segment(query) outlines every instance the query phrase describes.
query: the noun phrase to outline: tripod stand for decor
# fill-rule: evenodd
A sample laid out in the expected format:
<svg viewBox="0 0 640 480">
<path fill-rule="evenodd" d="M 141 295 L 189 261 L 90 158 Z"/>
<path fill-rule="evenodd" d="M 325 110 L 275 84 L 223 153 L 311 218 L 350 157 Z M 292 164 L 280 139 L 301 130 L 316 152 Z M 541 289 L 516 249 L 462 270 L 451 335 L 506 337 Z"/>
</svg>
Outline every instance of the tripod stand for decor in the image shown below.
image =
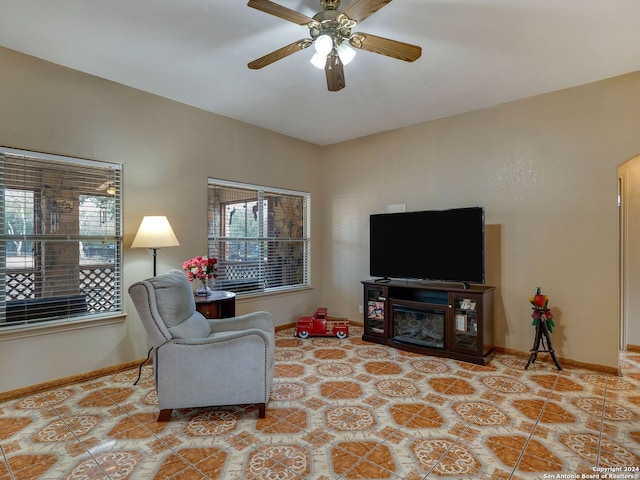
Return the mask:
<svg viewBox="0 0 640 480">
<path fill-rule="evenodd" d="M 548 296 L 541 293 L 540 287 L 537 287 L 535 295 L 529 299 L 533 309 L 532 317 L 533 319 L 532 323 L 536 329 L 535 339 L 525 370 L 537 359 L 537 356 L 539 352 L 549 353 L 558 370 L 563 370 L 555 354 L 549 334 L 555 325 L 552 314 L 548 306 Z"/>
</svg>

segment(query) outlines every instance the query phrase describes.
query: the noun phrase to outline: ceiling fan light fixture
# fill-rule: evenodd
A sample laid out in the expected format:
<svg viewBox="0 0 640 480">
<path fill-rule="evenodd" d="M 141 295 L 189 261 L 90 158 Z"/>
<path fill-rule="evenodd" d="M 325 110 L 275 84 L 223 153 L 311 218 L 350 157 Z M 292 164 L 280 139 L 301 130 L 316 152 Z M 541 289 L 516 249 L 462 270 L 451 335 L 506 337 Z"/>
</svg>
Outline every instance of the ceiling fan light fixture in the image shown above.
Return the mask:
<svg viewBox="0 0 640 480">
<path fill-rule="evenodd" d="M 322 54 L 316 52 L 310 60 L 310 63 L 314 66 L 319 69 L 324 69 L 325 67 L 327 55 L 320 55 Z"/>
<path fill-rule="evenodd" d="M 347 65 L 352 61 L 355 56 L 357 52 L 343 41 L 337 48 L 338 54 L 343 65 Z"/>
<path fill-rule="evenodd" d="M 317 53 L 324 56 L 325 60 L 328 54 L 332 51 L 334 47 L 334 43 L 332 37 L 326 34 L 322 34 L 315 39 L 315 48 Z"/>
<path fill-rule="evenodd" d="M 320 69 L 324 69 L 326 64 L 327 56 L 332 52 L 334 47 L 334 43 L 333 39 L 330 35 L 326 34 L 322 34 L 315 39 L 314 44 L 316 52 L 310 60 L 310 61 L 316 68 Z"/>
</svg>

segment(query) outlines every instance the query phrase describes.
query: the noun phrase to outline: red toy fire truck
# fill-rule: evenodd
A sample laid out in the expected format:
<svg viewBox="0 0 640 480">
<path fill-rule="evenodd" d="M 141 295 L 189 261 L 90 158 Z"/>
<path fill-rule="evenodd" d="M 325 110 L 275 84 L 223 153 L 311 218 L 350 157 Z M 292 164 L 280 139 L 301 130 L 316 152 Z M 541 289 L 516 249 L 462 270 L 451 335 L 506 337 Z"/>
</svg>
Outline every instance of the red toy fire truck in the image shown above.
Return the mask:
<svg viewBox="0 0 640 480">
<path fill-rule="evenodd" d="M 312 336 L 335 336 L 340 339 L 347 338 L 349 331 L 349 320 L 333 319 L 328 318 L 327 313 L 327 308 L 319 307 L 313 316 L 302 317 L 298 319 L 296 324 L 295 335 L 303 339 Z"/>
</svg>

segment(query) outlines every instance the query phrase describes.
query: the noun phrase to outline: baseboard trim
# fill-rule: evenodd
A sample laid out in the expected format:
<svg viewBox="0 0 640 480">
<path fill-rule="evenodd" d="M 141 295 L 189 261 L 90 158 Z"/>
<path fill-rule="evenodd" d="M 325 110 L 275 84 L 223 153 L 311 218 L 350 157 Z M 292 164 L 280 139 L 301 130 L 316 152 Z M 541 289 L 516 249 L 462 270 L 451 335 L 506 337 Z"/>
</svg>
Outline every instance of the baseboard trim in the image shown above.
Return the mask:
<svg viewBox="0 0 640 480">
<path fill-rule="evenodd" d="M 292 328 L 296 326 L 296 323 L 291 323 L 287 324 L 281 325 L 275 327 L 275 330 L 278 331 L 284 330 L 290 328 Z"/>
<path fill-rule="evenodd" d="M 50 381 L 0 393 L 0 402 L 12 400 L 32 395 L 56 388 L 62 387 L 120 372 L 131 368 L 138 367 L 145 359 L 136 360 L 76 375 L 61 378 Z M 619 369 L 596 364 L 586 363 L 560 357 L 558 359 L 562 366 L 567 366 L 595 371 L 614 375 L 621 376 Z M 518 350 L 496 346 L 495 349 L 496 353 L 510 354 L 517 356 L 528 357 L 531 353 Z M 295 327 L 296 323 L 291 323 L 278 326 L 274 329 L 277 331 Z M 632 345 L 627 345 L 627 351 L 640 352 L 640 346 Z M 549 362 L 552 363 L 551 357 L 546 353 L 539 354 L 543 359 L 545 355 L 549 357 Z M 359 325 L 358 323 L 350 321 L 353 325 Z"/>
<path fill-rule="evenodd" d="M 640 345 L 635 345 L 627 344 L 626 349 L 626 351 L 637 353 L 640 353 Z"/>
<path fill-rule="evenodd" d="M 622 376 L 619 368 L 603 366 L 603 365 L 581 362 L 557 356 L 558 360 L 563 368 L 566 366 L 568 367 L 579 368 L 587 370 L 619 376 Z M 510 354 L 511 355 L 524 357 L 528 358 L 531 352 L 527 351 L 522 351 L 514 349 L 496 346 L 494 349 L 496 353 Z M 289 328 L 295 327 L 296 323 L 295 322 L 276 327 L 276 331 L 283 330 Z M 547 356 L 550 363 L 553 363 L 551 356 L 547 353 L 540 352 L 537 357 L 545 361 Z M 640 352 L 640 346 L 627 345 L 627 350 Z M 364 326 L 363 323 L 355 322 L 353 320 L 349 320 L 350 324 L 356 326 Z"/>
<path fill-rule="evenodd" d="M 44 392 L 51 389 L 58 388 L 74 384 L 112 374 L 139 366 L 145 359 L 140 359 L 120 364 L 76 375 L 61 378 L 17 389 L 4 392 L 0 392 L 0 402 L 8 401 Z M 295 321 L 294 323 L 283 325 L 276 327 L 276 331 L 285 329 L 295 327 Z"/>
<path fill-rule="evenodd" d="M 0 402 L 12 400 L 40 393 L 56 388 L 67 386 L 81 382 L 98 378 L 139 366 L 145 359 L 137 360 L 116 365 L 71 376 L 61 378 L 50 381 L 0 393 Z"/>
<path fill-rule="evenodd" d="M 577 361 L 561 357 L 557 357 L 559 362 L 563 368 L 566 367 L 571 367 L 584 369 L 618 376 L 622 376 L 619 368 L 600 365 Z M 495 350 L 497 353 L 501 353 L 525 357 L 529 357 L 531 353 L 508 348 L 495 346 Z M 548 356 L 550 364 L 553 364 L 553 361 L 548 353 L 539 353 L 538 358 L 546 359 Z"/>
</svg>

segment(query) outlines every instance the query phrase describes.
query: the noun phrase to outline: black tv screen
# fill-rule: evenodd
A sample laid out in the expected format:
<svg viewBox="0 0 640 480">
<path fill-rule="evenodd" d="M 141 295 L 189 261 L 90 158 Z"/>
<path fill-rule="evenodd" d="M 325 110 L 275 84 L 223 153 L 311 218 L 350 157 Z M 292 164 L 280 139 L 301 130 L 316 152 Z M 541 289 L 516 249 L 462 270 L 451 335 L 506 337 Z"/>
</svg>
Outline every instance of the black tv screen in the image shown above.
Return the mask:
<svg viewBox="0 0 640 480">
<path fill-rule="evenodd" d="M 470 283 L 484 283 L 485 272 L 484 239 L 484 207 L 469 207 L 444 210 L 436 210 L 398 213 L 374 214 L 370 215 L 370 275 L 374 277 L 391 278 L 401 278 Z"/>
</svg>

